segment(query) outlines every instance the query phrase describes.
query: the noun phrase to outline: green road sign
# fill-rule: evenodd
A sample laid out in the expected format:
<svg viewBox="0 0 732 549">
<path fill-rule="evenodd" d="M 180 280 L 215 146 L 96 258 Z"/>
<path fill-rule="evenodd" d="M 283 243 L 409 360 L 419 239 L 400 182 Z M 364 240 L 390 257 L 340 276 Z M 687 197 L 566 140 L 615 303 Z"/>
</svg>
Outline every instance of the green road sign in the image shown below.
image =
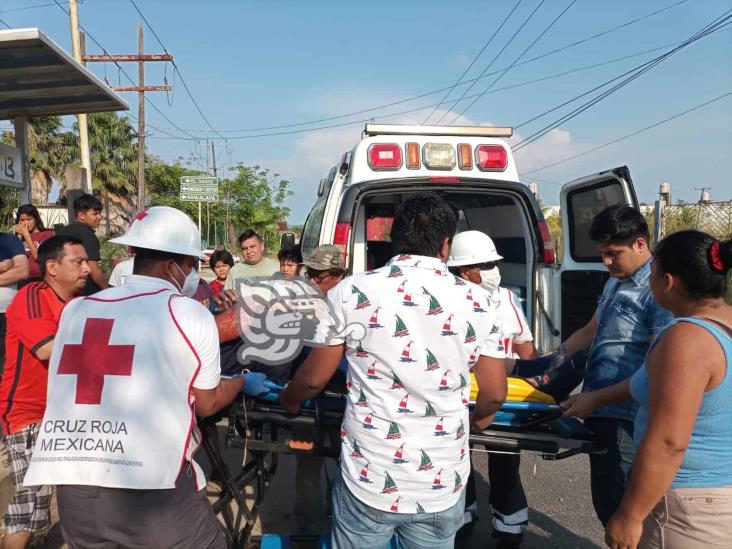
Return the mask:
<svg viewBox="0 0 732 549">
<path fill-rule="evenodd" d="M 219 180 L 217 177 L 203 176 L 185 176 L 180 178 L 180 199 L 184 201 L 209 202 L 215 202 L 219 200 L 218 193 L 218 186 Z"/>
</svg>

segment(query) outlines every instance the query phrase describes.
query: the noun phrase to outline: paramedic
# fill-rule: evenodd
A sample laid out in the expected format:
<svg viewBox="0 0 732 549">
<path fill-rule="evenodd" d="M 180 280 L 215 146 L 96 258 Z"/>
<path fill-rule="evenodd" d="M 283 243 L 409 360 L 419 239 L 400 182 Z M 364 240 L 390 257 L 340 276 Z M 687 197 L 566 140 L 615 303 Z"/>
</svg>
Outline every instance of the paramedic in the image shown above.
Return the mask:
<svg viewBox="0 0 732 549">
<path fill-rule="evenodd" d="M 498 263 L 504 258 L 498 254 L 493 240 L 483 232 L 471 230 L 455 234 L 448 263 L 452 273 L 479 286 L 486 291 L 496 309 L 498 317 L 495 327 L 500 327 L 499 347 L 495 356 L 499 358 L 513 358 L 514 354 L 523 360 L 538 357 L 533 341 L 533 337 L 517 299 L 511 290 L 499 286 L 501 278 Z M 499 539 L 502 547 L 513 547 L 519 545 L 528 522 L 528 506 L 520 475 L 520 454 L 495 454 L 489 454 L 488 469 L 490 491 L 489 502 L 492 515 L 493 537 Z M 477 509 L 473 473 L 467 488 L 466 523 L 473 520 Z"/>
<path fill-rule="evenodd" d="M 652 341 L 671 320 L 671 314 L 656 303 L 649 286 L 652 254 L 649 245 L 648 227 L 643 215 L 635 208 L 617 205 L 608 207 L 595 216 L 590 227 L 590 237 L 597 245 L 611 278 L 606 282 L 595 312 L 587 325 L 573 333 L 554 353 L 558 362 L 580 350 L 589 349 L 588 358 L 582 391 L 588 392 L 613 385 L 630 377 L 639 369 Z M 619 507 L 628 480 L 634 452 L 633 437 L 633 420 L 638 406 L 630 402 L 599 407 L 585 422 L 607 449 L 607 454 L 590 454 L 591 489 L 594 508 L 604 526 Z"/>
<path fill-rule="evenodd" d="M 225 544 L 219 524 L 203 491 L 206 479 L 192 457 L 201 437 L 195 425 L 195 414 L 210 415 L 232 401 L 243 387 L 248 395 L 263 392 L 261 374 L 220 379 L 219 344 L 214 318 L 201 304 L 189 298 L 196 291 L 198 279 L 195 264 L 202 255 L 200 235 L 193 221 L 184 212 L 168 207 L 154 207 L 139 213 L 125 234 L 111 241 L 136 248 L 134 271 L 124 284 L 69 303 L 62 315 L 49 365 L 48 402 L 33 456 L 25 481 L 25 486 L 58 485 L 58 503 L 62 532 L 70 549 L 93 546 L 223 548 Z"/>
</svg>

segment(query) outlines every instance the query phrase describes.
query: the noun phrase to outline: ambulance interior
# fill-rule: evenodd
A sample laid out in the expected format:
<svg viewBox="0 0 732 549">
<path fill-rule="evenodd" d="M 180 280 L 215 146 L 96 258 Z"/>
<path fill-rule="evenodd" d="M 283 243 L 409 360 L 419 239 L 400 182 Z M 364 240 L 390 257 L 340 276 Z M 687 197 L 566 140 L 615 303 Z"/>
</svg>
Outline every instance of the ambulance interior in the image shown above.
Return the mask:
<svg viewBox="0 0 732 549">
<path fill-rule="evenodd" d="M 458 217 L 458 231 L 477 230 L 488 234 L 495 242 L 498 252 L 504 258 L 500 265 L 502 280 L 501 285 L 509 288 L 519 297 L 526 313 L 526 298 L 529 293 L 534 255 L 530 219 L 527 209 L 517 193 L 504 190 L 474 189 L 437 191 L 454 209 Z M 395 210 L 413 191 L 387 191 L 363 193 L 358 203 L 354 226 L 353 272 L 357 272 L 382 267 L 394 254 L 389 235 Z"/>
</svg>

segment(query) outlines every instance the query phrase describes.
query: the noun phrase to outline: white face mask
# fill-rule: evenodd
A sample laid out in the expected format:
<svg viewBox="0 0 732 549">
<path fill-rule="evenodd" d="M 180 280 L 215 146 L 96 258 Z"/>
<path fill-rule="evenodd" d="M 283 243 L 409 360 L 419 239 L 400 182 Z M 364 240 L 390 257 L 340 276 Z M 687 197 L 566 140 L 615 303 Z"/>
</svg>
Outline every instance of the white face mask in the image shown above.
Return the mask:
<svg viewBox="0 0 732 549">
<path fill-rule="evenodd" d="M 500 284 L 501 280 L 501 276 L 500 271 L 498 267 L 494 267 L 493 269 L 487 270 L 481 270 L 480 273 L 481 279 L 480 286 L 491 294 L 497 289 Z"/>
<path fill-rule="evenodd" d="M 195 268 L 192 268 L 188 275 L 184 275 L 183 271 L 179 265 L 176 262 L 175 264 L 178 269 L 184 276 L 184 281 L 182 286 L 183 287 L 179 286 L 180 293 L 189 297 L 193 297 L 197 290 L 199 283 L 200 278 L 198 272 Z M 175 286 L 178 286 L 177 282 Z"/>
</svg>

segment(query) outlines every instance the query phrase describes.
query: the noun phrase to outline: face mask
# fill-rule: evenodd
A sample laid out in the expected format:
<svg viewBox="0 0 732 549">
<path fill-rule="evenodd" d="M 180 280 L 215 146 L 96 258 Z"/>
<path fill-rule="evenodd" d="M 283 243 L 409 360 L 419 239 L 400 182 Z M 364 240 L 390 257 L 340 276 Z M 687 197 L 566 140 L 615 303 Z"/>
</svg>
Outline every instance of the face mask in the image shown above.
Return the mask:
<svg viewBox="0 0 732 549">
<path fill-rule="evenodd" d="M 481 270 L 480 273 L 481 279 L 480 286 L 491 294 L 497 289 L 500 284 L 501 280 L 501 276 L 500 271 L 498 267 L 494 267 L 493 269 L 487 270 Z"/>
<path fill-rule="evenodd" d="M 184 274 L 181 268 L 176 262 L 175 264 L 178 269 L 184 276 L 184 281 L 182 287 L 179 286 L 180 292 L 184 295 L 189 297 L 193 297 L 197 290 L 199 283 L 200 278 L 198 272 L 195 268 L 192 268 L 188 275 Z M 175 286 L 178 286 L 177 282 Z"/>
</svg>

